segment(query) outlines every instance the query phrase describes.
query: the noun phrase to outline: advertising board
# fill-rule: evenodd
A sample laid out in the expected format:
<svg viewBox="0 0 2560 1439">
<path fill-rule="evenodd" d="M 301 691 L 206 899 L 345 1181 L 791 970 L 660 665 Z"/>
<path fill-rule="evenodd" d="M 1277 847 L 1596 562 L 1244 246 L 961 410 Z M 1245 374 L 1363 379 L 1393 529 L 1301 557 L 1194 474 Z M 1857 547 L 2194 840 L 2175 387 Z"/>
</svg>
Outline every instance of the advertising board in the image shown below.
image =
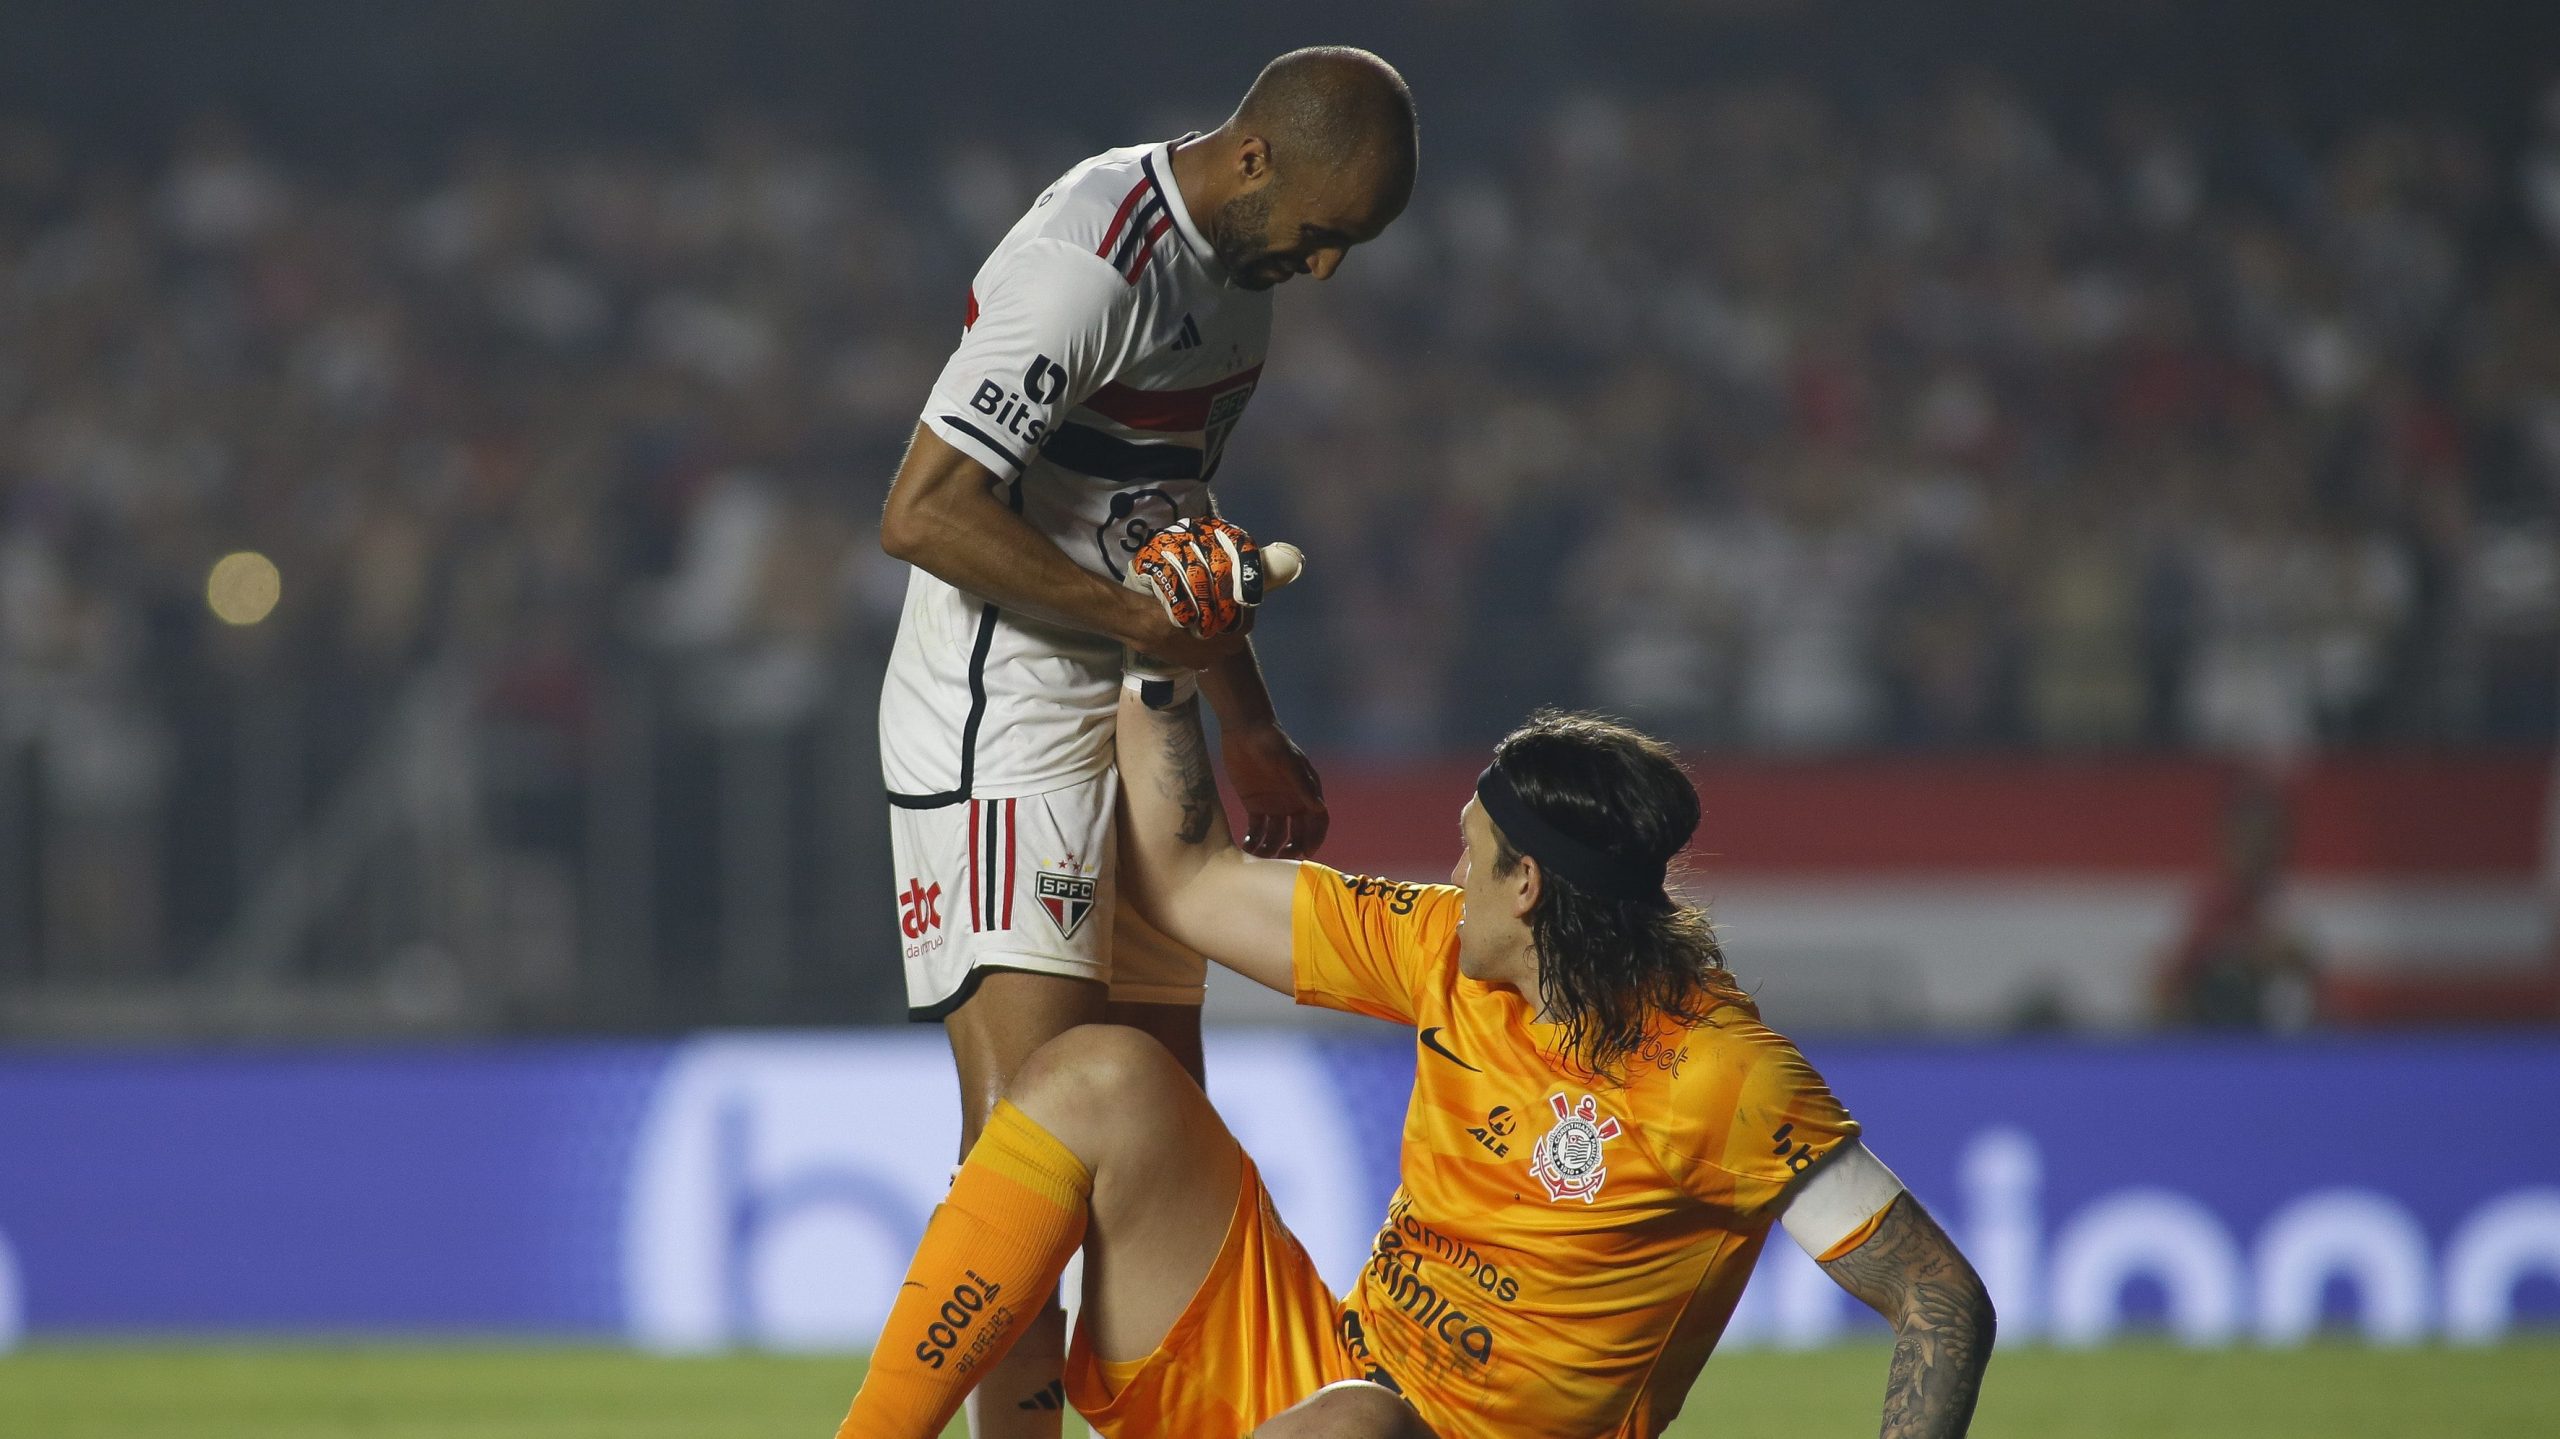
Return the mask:
<svg viewBox="0 0 2560 1439">
<path fill-rule="evenodd" d="M 712 1035 L 668 1046 L 545 1046 L 182 1055 L 68 1055 L 0 1060 L 0 1339 L 110 1334 L 520 1335 L 621 1341 L 656 1349 L 857 1349 L 869 1343 L 954 1159 L 957 1101 L 939 1034 Z M 1972 1254 L 1999 1302 L 2004 1342 L 2092 1343 L 2152 1331 L 2192 1344 L 2293 1344 L 2327 1330 L 2382 1343 L 2484 1341 L 2560 1320 L 2560 1147 L 2532 1137 L 2540 1116 L 2560 1110 L 2560 1044 L 2528 1039 L 1806 1045 L 1871 1141 Z M 1211 1035 L 1212 1097 L 1261 1165 L 1284 1215 L 1337 1286 L 1356 1274 L 1390 1191 L 1415 1051 L 1395 1038 L 1227 1030 Z M 1788 1245 L 1773 1243 L 1729 1334 L 1729 1344 L 1818 1345 L 1875 1322 Z"/>
</svg>

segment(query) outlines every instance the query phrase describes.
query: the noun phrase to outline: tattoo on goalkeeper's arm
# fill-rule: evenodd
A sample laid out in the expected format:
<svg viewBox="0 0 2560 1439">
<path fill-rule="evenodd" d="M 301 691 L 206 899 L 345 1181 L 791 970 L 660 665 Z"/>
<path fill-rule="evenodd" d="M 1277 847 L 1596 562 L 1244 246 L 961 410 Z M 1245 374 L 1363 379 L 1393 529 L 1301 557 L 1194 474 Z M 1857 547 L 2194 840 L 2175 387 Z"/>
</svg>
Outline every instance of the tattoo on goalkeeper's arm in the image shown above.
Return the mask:
<svg viewBox="0 0 2560 1439">
<path fill-rule="evenodd" d="M 1854 1250 L 1821 1266 L 1843 1287 L 1893 1323 L 1895 1336 L 1880 1434 L 1883 1439 L 1950 1439 L 1967 1431 L 1993 1343 L 1996 1316 L 1977 1274 L 1937 1223 L 1910 1194 L 1898 1195 L 1873 1234 Z"/>
<path fill-rule="evenodd" d="M 1201 845 L 1208 836 L 1213 818 L 1218 815 L 1220 802 L 1198 714 L 1198 703 L 1194 698 L 1166 712 L 1166 722 L 1159 726 L 1163 742 L 1164 765 L 1160 772 L 1160 793 L 1180 806 L 1182 816 L 1178 837 L 1185 845 Z"/>
</svg>

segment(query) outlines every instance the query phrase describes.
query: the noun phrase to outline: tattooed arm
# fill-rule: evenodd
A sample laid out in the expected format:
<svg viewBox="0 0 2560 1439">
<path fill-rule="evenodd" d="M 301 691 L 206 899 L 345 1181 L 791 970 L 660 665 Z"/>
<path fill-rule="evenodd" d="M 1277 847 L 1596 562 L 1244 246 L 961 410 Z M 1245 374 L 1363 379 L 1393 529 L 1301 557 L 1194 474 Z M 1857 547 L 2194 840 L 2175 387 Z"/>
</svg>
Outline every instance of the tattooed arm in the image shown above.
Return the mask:
<svg viewBox="0 0 2560 1439">
<path fill-rule="evenodd" d="M 1292 915 L 1298 866 L 1295 861 L 1255 859 L 1233 844 L 1194 699 L 1160 712 L 1123 693 L 1119 712 L 1117 742 L 1122 791 L 1118 846 L 1120 893 L 1169 937 L 1271 988 L 1292 993 Z"/>
<path fill-rule="evenodd" d="M 1978 1276 L 1943 1230 L 1911 1194 L 1898 1195 L 1874 1232 L 1854 1249 L 1821 1265 L 1837 1283 L 1892 1322 L 1895 1334 L 1881 1429 L 1882 1439 L 1949 1439 L 1966 1433 L 1995 1336 L 1993 1306 Z"/>
</svg>

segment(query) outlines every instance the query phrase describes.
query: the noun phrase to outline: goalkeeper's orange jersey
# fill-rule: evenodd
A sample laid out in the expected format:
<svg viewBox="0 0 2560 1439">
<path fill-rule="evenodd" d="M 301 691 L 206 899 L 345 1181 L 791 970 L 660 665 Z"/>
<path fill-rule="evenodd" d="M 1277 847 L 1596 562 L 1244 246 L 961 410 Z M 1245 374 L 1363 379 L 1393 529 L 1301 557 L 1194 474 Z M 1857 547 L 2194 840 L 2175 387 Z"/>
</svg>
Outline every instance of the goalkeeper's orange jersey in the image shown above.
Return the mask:
<svg viewBox="0 0 2560 1439">
<path fill-rule="evenodd" d="M 1461 890 L 1348 876 L 1310 862 L 1301 870 L 1294 910 L 1296 999 L 1417 1027 L 1416 1080 L 1403 1132 L 1399 1186 L 1349 1308 L 1345 1338 L 1357 1358 L 1384 1368 L 1443 1438 L 1654 1436 L 1670 1422 L 1729 1319 L 1790 1180 L 1858 1128 L 1791 1043 L 1762 1024 L 1748 996 L 1720 978 L 1702 1025 L 1660 1027 L 1623 1068 L 1623 1084 L 1594 1079 L 1558 1054 L 1559 1027 L 1539 1022 L 1518 991 L 1463 978 L 1457 964 Z"/>
</svg>

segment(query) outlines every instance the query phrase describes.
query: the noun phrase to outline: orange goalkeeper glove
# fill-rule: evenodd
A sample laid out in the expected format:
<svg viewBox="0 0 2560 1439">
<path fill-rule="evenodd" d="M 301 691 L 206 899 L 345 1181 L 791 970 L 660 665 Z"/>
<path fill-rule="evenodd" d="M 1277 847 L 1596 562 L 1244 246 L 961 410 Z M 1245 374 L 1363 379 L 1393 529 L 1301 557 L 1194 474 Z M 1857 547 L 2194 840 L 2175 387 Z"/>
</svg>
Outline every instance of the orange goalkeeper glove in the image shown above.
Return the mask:
<svg viewBox="0 0 2560 1439">
<path fill-rule="evenodd" d="M 1260 547 L 1244 529 L 1216 516 L 1179 520 L 1157 531 L 1139 549 L 1128 565 L 1127 584 L 1155 595 L 1172 623 L 1206 640 L 1250 628 L 1252 609 L 1262 601 L 1264 584 Z"/>
<path fill-rule="evenodd" d="M 1293 582 L 1303 567 L 1303 555 L 1285 542 L 1264 550 L 1241 528 L 1215 517 L 1178 521 L 1153 535 L 1132 558 L 1124 580 L 1130 587 L 1155 596 L 1172 622 L 1205 639 L 1250 629 L 1254 610 L 1266 593 Z M 1149 708 L 1162 709 L 1183 702 L 1197 691 L 1195 671 L 1135 650 L 1124 650 L 1124 680 Z"/>
</svg>

